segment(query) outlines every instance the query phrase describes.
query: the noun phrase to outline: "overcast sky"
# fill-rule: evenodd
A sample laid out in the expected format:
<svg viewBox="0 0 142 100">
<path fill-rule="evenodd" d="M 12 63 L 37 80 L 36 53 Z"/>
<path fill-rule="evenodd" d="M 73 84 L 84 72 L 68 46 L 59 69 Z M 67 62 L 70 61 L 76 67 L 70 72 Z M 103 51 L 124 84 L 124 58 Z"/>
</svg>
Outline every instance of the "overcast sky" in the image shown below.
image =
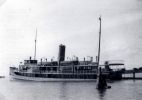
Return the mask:
<svg viewBox="0 0 142 100">
<path fill-rule="evenodd" d="M 80 60 L 83 60 L 83 57 L 91 56 L 95 57 L 97 54 L 99 26 L 99 22 L 98 18 L 101 14 L 102 18 L 102 35 L 101 56 L 101 60 L 102 64 L 105 60 L 124 60 L 126 68 L 130 68 L 142 66 L 142 0 L 0 0 L 0 73 L 9 72 L 9 66 L 16 66 L 22 61 L 29 58 L 29 55 L 33 57 L 34 53 L 34 43 L 36 27 L 38 31 L 37 46 L 37 59 L 44 57 L 50 60 L 53 56 L 56 61 L 58 54 L 58 45 L 62 44 L 66 45 L 66 57 L 78 56 Z"/>
</svg>

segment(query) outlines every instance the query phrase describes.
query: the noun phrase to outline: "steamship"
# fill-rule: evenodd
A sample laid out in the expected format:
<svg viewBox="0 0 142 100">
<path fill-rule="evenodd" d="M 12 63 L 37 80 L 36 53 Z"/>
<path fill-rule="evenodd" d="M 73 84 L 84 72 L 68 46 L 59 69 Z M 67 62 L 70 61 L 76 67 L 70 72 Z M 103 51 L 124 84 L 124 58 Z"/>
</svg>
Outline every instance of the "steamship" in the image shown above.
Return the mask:
<svg viewBox="0 0 142 100">
<path fill-rule="evenodd" d="M 97 73 L 98 69 L 101 65 L 99 64 L 100 56 L 100 50 L 101 32 L 101 17 L 99 18 L 100 22 L 99 40 L 98 55 L 95 62 L 93 62 L 93 57 L 90 57 L 90 60 L 85 60 L 85 57 L 83 61 L 79 61 L 78 57 L 76 57 L 73 59 L 69 61 L 67 60 L 66 62 L 65 57 L 65 45 L 59 45 L 59 51 L 58 60 L 56 61 L 51 60 L 50 62 L 45 59 L 41 59 L 41 61 L 36 60 L 36 44 L 37 36 L 37 32 L 36 30 L 35 47 L 35 51 L 34 58 L 33 60 L 30 56 L 29 60 L 24 60 L 24 63 L 20 63 L 19 67 L 10 67 L 10 75 L 12 78 L 25 80 L 40 81 L 95 81 L 97 77 Z M 108 76 L 110 78 L 115 78 L 113 79 L 119 78 L 121 79 L 122 74 L 118 71 L 112 71 L 109 67 L 111 64 L 106 63 L 105 66 L 105 71 L 102 72 L 104 73 L 108 73 L 108 72 L 110 73 L 105 76 Z M 115 65 L 124 65 L 122 64 L 112 64 Z"/>
<path fill-rule="evenodd" d="M 77 57 L 71 61 L 65 61 L 65 45 L 61 45 L 60 44 L 59 49 L 58 61 L 53 61 L 52 59 L 49 63 L 46 58 L 44 62 L 42 58 L 40 62 L 38 62 L 38 60 L 31 59 L 31 56 L 29 60 L 24 60 L 24 64 L 20 64 L 19 67 L 19 68 L 14 67 L 10 67 L 10 76 L 17 79 L 29 80 L 38 81 L 82 81 L 87 80 L 87 81 L 96 79 L 97 75 L 97 69 L 98 67 L 96 62 L 93 62 L 93 58 L 91 57 L 90 56 L 90 60 L 85 61 L 85 59 L 84 57 L 84 61 L 79 61 Z"/>
</svg>

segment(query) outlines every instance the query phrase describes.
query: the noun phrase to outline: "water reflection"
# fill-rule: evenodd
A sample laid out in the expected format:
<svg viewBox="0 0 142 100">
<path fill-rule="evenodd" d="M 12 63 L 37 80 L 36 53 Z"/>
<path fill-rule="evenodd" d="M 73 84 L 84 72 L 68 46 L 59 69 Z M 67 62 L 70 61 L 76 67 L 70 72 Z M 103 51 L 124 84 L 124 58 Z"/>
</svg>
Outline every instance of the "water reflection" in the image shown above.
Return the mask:
<svg viewBox="0 0 142 100">
<path fill-rule="evenodd" d="M 61 84 L 61 88 L 60 91 L 61 89 L 60 94 L 60 99 L 63 100 L 68 100 L 67 97 L 66 89 L 66 85 L 67 83 L 66 82 L 62 82 Z"/>
<path fill-rule="evenodd" d="M 106 89 L 98 89 L 98 93 L 99 97 L 100 100 L 104 100 L 105 95 L 106 91 Z"/>
<path fill-rule="evenodd" d="M 0 100 L 7 100 L 4 95 L 0 93 Z"/>
</svg>

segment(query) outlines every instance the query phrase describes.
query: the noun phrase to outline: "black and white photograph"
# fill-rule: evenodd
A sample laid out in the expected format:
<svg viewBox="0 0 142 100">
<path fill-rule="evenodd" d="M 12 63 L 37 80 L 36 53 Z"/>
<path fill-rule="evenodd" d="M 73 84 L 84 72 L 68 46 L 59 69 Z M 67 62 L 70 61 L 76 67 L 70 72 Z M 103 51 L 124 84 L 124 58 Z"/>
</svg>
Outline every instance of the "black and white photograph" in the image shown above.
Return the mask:
<svg viewBox="0 0 142 100">
<path fill-rule="evenodd" d="M 0 100 L 142 100 L 142 0 L 0 0 Z"/>
</svg>

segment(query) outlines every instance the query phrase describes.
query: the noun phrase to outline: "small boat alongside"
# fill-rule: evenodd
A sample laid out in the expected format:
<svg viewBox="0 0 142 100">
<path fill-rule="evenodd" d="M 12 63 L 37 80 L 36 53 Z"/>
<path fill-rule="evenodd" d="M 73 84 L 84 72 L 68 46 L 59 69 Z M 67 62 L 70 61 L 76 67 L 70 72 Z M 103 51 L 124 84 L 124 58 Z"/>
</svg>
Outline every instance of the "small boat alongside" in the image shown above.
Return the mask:
<svg viewBox="0 0 142 100">
<path fill-rule="evenodd" d="M 0 78 L 5 78 L 5 76 L 0 76 Z"/>
</svg>

